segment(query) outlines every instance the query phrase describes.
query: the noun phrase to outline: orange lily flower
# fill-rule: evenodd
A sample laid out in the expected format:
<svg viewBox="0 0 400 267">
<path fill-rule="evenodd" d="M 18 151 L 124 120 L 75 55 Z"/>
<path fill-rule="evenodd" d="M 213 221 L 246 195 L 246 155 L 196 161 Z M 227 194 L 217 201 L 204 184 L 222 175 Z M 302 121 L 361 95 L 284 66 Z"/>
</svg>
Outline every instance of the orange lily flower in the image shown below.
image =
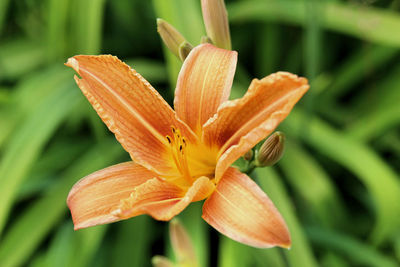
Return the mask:
<svg viewBox="0 0 400 267">
<path fill-rule="evenodd" d="M 82 179 L 71 190 L 67 200 L 76 229 L 118 221 L 143 214 L 147 214 L 158 220 L 169 220 L 178 214 L 192 202 L 206 199 L 203 208 L 203 219 L 220 232 L 235 240 L 252 246 L 265 248 L 274 246 L 289 247 L 291 243 L 289 231 L 283 219 L 271 201 L 253 180 L 230 165 L 272 132 L 288 114 L 294 105 L 309 88 L 307 80 L 285 72 L 279 72 L 258 80 L 253 80 L 246 94 L 240 99 L 228 101 L 237 61 L 237 52 L 217 48 L 209 44 L 203 44 L 193 49 L 185 61 L 179 75 L 174 101 L 175 111 L 168 105 L 154 88 L 140 75 L 115 57 L 109 55 L 93 56 L 77 56 L 70 58 L 66 64 L 74 69 L 81 78 L 75 77 L 77 84 L 102 119 L 133 160 L 100 170 Z"/>
</svg>

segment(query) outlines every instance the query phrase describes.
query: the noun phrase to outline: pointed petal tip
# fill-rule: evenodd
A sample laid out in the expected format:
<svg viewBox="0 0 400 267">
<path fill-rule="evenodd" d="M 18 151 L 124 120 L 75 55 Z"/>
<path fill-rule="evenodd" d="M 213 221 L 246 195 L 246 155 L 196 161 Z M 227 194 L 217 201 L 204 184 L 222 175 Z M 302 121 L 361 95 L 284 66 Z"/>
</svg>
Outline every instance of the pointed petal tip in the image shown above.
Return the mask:
<svg viewBox="0 0 400 267">
<path fill-rule="evenodd" d="M 289 248 L 291 244 L 290 234 L 287 226 L 283 218 L 272 202 L 268 197 L 258 186 L 254 181 L 244 174 L 233 168 L 229 168 L 218 184 L 216 189 L 212 195 L 208 198 L 203 206 L 203 211 L 202 218 L 219 232 L 236 241 L 253 247 L 262 248 L 269 248 L 277 246 L 285 248 Z"/>
<path fill-rule="evenodd" d="M 68 59 L 66 63 L 63 64 L 65 65 L 72 68 L 77 72 L 79 73 L 79 64 L 77 60 L 73 57 L 72 57 Z"/>
</svg>

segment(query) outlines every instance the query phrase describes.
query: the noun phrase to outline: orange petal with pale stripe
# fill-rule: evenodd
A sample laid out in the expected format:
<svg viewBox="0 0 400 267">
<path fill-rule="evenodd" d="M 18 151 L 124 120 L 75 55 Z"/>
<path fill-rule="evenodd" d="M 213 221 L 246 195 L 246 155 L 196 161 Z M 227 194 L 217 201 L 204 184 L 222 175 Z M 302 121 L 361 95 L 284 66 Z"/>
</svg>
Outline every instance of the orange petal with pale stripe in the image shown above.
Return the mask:
<svg viewBox="0 0 400 267">
<path fill-rule="evenodd" d="M 257 184 L 246 175 L 231 167 L 226 172 L 218 184 L 214 192 L 206 201 L 203 207 L 203 219 L 220 232 L 234 240 L 254 247 L 265 248 L 276 246 L 287 248 L 291 245 L 290 235 L 287 227 L 282 217 L 274 205 L 265 193 L 259 188 Z"/>
<path fill-rule="evenodd" d="M 165 135 L 171 135 L 171 126 L 178 128 L 188 140 L 194 141 L 196 137 L 185 124 L 176 119 L 175 113 L 154 88 L 142 77 L 135 71 L 115 57 L 108 55 L 100 56 L 76 56 L 69 59 L 66 65 L 72 67 L 82 78 L 75 77 L 77 84 L 104 122 L 113 133 L 134 161 L 160 174 L 172 174 L 175 169 L 169 156 L 170 147 Z"/>
<path fill-rule="evenodd" d="M 178 78 L 174 104 L 178 117 L 188 124 L 195 133 L 201 134 L 201 127 L 210 117 L 214 115 L 222 102 L 228 100 L 232 84 L 237 61 L 237 52 L 221 49 L 209 44 L 204 44 L 198 46 L 192 50 L 184 62 Z"/>
<path fill-rule="evenodd" d="M 203 131 L 203 140 L 207 145 L 220 147 L 219 154 L 219 159 L 216 168 L 216 178 L 218 182 L 226 169 L 235 161 L 263 139 L 268 136 L 289 113 L 293 107 L 308 89 L 309 85 L 306 79 L 286 72 L 279 72 L 268 76 L 261 80 L 253 80 L 247 92 L 243 98 L 232 101 L 226 102 L 222 104 L 216 115 L 204 124 Z"/>
<path fill-rule="evenodd" d="M 122 218 L 128 218 L 142 214 L 148 214 L 157 220 L 168 221 L 178 214 L 192 202 L 202 200 L 209 196 L 215 189 L 215 185 L 205 176 L 199 178 L 187 189 L 183 189 L 179 187 L 158 178 L 151 179 L 136 188 L 129 198 L 122 201 L 123 204 L 118 216 Z"/>
<path fill-rule="evenodd" d="M 89 175 L 82 179 L 73 186 L 68 196 L 67 203 L 72 215 L 75 230 L 91 226 L 108 223 L 120 220 L 121 218 L 114 215 L 115 211 L 119 209 L 120 203 L 122 199 L 128 198 L 135 188 L 156 176 L 156 174 L 133 162 L 126 162 L 109 167 Z"/>
</svg>

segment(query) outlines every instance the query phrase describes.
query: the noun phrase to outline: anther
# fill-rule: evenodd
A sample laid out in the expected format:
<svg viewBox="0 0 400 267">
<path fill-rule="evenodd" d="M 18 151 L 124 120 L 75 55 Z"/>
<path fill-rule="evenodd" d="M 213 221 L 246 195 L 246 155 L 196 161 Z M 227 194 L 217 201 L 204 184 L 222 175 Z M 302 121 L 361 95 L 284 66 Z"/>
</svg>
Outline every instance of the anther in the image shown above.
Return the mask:
<svg viewBox="0 0 400 267">
<path fill-rule="evenodd" d="M 172 142 L 169 136 L 166 136 L 167 139 L 170 145 Z"/>
</svg>

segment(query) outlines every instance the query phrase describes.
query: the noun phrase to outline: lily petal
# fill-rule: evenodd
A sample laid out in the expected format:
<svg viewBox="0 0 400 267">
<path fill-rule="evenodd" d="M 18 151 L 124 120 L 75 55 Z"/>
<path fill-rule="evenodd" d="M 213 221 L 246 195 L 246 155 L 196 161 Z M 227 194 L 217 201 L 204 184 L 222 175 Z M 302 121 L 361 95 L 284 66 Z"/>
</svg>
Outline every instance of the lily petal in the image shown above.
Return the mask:
<svg viewBox="0 0 400 267">
<path fill-rule="evenodd" d="M 210 145 L 219 147 L 219 160 L 216 167 L 216 178 L 217 183 L 226 169 L 236 160 L 243 155 L 263 139 L 268 136 L 289 113 L 293 107 L 308 89 L 309 85 L 306 79 L 286 72 L 279 72 L 268 76 L 261 80 L 253 80 L 247 92 L 243 98 L 227 102 L 221 105 L 216 115 L 204 124 L 203 131 L 203 137 L 204 142 Z"/>
<path fill-rule="evenodd" d="M 235 169 L 230 167 L 225 173 L 222 179 L 217 185 L 216 189 L 212 195 L 207 199 L 203 207 L 203 219 L 220 232 L 234 240 L 254 247 L 265 248 L 276 246 L 287 248 L 291 245 L 290 235 L 287 227 L 282 217 L 274 205 L 264 192 L 246 175 Z"/>
<path fill-rule="evenodd" d="M 222 102 L 228 100 L 232 84 L 237 61 L 237 52 L 221 49 L 209 44 L 203 44 L 194 48 L 184 62 L 178 77 L 174 104 L 178 117 L 184 121 L 196 133 L 201 133 L 201 127 L 210 117 L 214 115 Z"/>
<path fill-rule="evenodd" d="M 115 210 L 119 209 L 121 200 L 129 197 L 134 188 L 144 183 L 157 175 L 139 165 L 132 162 L 126 162 L 106 168 L 91 174 L 82 179 L 74 185 L 69 194 L 67 199 L 67 203 L 72 215 L 75 230 L 91 226 L 108 223 L 120 220 L 121 218 L 114 215 Z"/>
<path fill-rule="evenodd" d="M 135 71 L 115 57 L 108 55 L 100 56 L 76 56 L 69 59 L 66 65 L 72 67 L 82 78 L 75 77 L 77 84 L 102 119 L 118 140 L 134 161 L 160 174 L 170 173 L 175 167 L 169 153 L 170 146 L 165 135 L 171 135 L 171 127 L 179 128 L 188 140 L 192 140 L 196 138 L 188 127 L 176 119 L 175 113 L 154 88 L 142 77 Z"/>
<path fill-rule="evenodd" d="M 120 209 L 118 216 L 124 219 L 143 214 L 148 214 L 157 220 L 168 221 L 178 214 L 192 202 L 202 200 L 209 196 L 215 189 L 215 185 L 208 178 L 203 176 L 197 179 L 187 191 L 173 184 L 164 181 L 158 178 L 151 179 L 136 188 L 129 198 L 122 201 L 123 204 Z"/>
</svg>

